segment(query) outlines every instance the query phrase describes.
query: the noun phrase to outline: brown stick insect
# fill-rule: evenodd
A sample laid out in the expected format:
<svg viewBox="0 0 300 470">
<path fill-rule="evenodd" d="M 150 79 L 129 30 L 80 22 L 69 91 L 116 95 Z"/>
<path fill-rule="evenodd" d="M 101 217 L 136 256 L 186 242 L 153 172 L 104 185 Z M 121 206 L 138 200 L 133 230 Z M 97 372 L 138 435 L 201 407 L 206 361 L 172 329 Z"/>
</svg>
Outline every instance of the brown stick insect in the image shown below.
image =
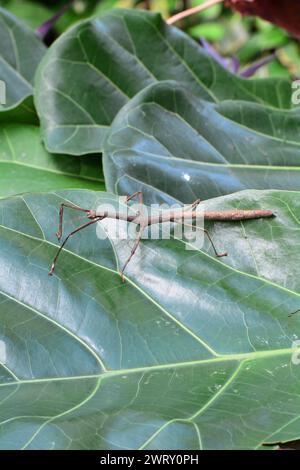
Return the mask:
<svg viewBox="0 0 300 470">
<path fill-rule="evenodd" d="M 202 230 L 207 237 L 211 245 L 216 256 L 221 257 L 227 256 L 227 252 L 221 253 L 218 252 L 210 234 L 206 229 L 185 223 L 185 219 L 196 220 L 200 215 L 196 210 L 202 200 L 198 199 L 190 206 L 170 210 L 166 210 L 154 215 L 147 215 L 142 212 L 138 212 L 133 215 L 121 212 L 99 211 L 84 208 L 68 203 L 62 203 L 60 207 L 59 216 L 59 226 L 56 234 L 58 239 L 61 239 L 63 232 L 63 219 L 64 209 L 68 208 L 85 213 L 89 221 L 75 229 L 67 235 L 59 249 L 54 259 L 50 270 L 49 275 L 53 275 L 59 255 L 69 239 L 80 231 L 106 218 L 125 221 L 129 223 L 137 224 L 138 230 L 131 252 L 120 273 L 122 279 L 124 282 L 124 271 L 133 257 L 141 241 L 145 229 L 151 225 L 169 222 L 179 223 L 193 228 Z M 205 220 L 218 221 L 226 221 L 231 222 L 264 218 L 270 218 L 275 216 L 271 210 L 243 210 L 233 209 L 235 210 L 215 211 L 205 211 L 200 214 Z M 143 205 L 143 199 L 142 192 L 137 192 L 125 198 L 125 202 L 127 203 L 134 198 L 137 197 L 140 205 Z"/>
</svg>

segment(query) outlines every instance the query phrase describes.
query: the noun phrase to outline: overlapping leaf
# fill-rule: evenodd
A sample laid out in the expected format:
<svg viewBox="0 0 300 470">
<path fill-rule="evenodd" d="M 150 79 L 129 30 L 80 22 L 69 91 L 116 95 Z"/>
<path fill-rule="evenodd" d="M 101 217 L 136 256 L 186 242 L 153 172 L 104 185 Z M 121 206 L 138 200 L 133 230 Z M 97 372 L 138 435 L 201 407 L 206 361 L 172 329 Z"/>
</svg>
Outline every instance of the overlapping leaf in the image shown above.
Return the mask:
<svg viewBox="0 0 300 470">
<path fill-rule="evenodd" d="M 142 189 L 151 202 L 157 197 L 168 200 L 174 198 L 187 203 L 198 198 L 206 199 L 249 188 L 264 189 L 273 188 L 293 190 L 300 190 L 300 109 L 280 110 L 249 102 L 228 100 L 218 104 L 208 102 L 194 96 L 190 91 L 174 82 L 165 82 L 150 86 L 139 94 L 122 109 L 114 121 L 105 144 L 104 165 L 107 188 L 121 195 Z"/>
<path fill-rule="evenodd" d="M 90 228 L 73 238 L 61 257 L 55 278 L 48 278 L 47 272 L 56 248 L 54 223 L 60 203 L 65 200 L 90 208 L 117 203 L 112 195 L 84 191 L 65 191 L 58 193 L 21 196 L 0 201 L 0 302 L 1 314 L 0 339 L 1 369 L 0 448 L 53 449 L 137 449 L 260 448 L 262 443 L 296 438 L 299 434 L 300 404 L 299 391 L 300 367 L 292 359 L 300 333 L 300 317 L 292 313 L 300 309 L 299 239 L 300 193 L 273 191 L 248 191 L 206 202 L 202 208 L 271 208 L 277 213 L 276 219 L 251 221 L 243 224 L 214 224 L 210 228 L 219 247 L 229 250 L 229 258 L 221 261 L 211 256 L 210 251 L 189 251 L 182 240 L 145 240 L 127 270 L 128 280 L 124 285 L 118 274 L 118 266 L 128 256 L 130 241 L 99 240 L 103 232 L 100 226 L 95 229 Z M 67 231 L 74 226 L 71 211 L 67 217 Z"/>
<path fill-rule="evenodd" d="M 53 15 L 53 11 L 47 7 L 42 3 L 29 0 L 2 0 L 1 4 L 4 4 L 4 8 L 23 22 L 27 25 L 33 30 L 39 27 L 42 23 L 46 21 Z"/>
<path fill-rule="evenodd" d="M 3 104 L 1 98 L 0 112 L 0 116 L 7 111 L 11 111 L 18 107 L 22 117 L 31 123 L 34 119 L 34 111 L 32 99 L 33 91 L 33 84 L 36 68 L 45 52 L 46 48 L 36 35 L 26 26 L 16 18 L 4 9 L 0 8 L 0 80 L 4 82 L 6 86 L 5 99 Z"/>
<path fill-rule="evenodd" d="M 167 26 L 159 14 L 128 10 L 114 10 L 100 17 L 82 22 L 64 34 L 52 45 L 41 65 L 37 78 L 36 103 L 41 121 L 45 143 L 50 151 L 62 153 L 81 154 L 100 150 L 109 127 L 116 114 L 128 100 L 148 85 L 162 80 L 175 79 L 186 86 L 199 97 L 213 103 L 226 99 L 238 99 L 269 104 L 275 107 L 290 107 L 291 97 L 289 82 L 282 80 L 244 80 L 229 73 L 211 59 L 193 40 L 176 28 Z"/>
<path fill-rule="evenodd" d="M 59 156 L 48 153 L 44 148 L 41 141 L 39 128 L 29 125 L 9 124 L 11 125 L 3 125 L 0 130 L 0 197 L 3 197 L 20 193 L 38 191 L 45 191 L 66 188 L 104 189 L 103 177 L 99 162 L 99 156 L 92 156 L 76 158 L 69 156 Z"/>
</svg>

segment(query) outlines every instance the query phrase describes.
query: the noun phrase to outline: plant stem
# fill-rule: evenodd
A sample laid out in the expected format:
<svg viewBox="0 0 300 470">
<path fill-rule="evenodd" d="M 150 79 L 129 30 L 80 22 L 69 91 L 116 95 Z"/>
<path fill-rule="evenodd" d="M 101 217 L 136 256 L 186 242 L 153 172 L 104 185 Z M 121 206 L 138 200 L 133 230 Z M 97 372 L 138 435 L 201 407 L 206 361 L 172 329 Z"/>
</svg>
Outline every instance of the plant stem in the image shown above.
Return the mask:
<svg viewBox="0 0 300 470">
<path fill-rule="evenodd" d="M 151 0 L 145 0 L 144 3 L 145 9 L 149 11 L 151 10 Z"/>
<path fill-rule="evenodd" d="M 195 7 L 189 9 L 179 13 L 171 17 L 167 20 L 167 24 L 172 24 L 184 18 L 192 15 L 205 10 L 217 4 L 223 3 L 225 1 L 223 0 L 209 0 L 204 3 Z"/>
</svg>

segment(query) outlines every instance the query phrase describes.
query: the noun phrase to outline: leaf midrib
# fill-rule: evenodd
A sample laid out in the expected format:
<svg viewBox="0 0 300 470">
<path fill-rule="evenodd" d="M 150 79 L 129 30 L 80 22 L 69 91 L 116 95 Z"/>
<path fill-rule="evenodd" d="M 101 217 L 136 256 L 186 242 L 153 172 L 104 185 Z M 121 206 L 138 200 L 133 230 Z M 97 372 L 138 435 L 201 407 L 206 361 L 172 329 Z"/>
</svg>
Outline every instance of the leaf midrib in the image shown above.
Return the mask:
<svg viewBox="0 0 300 470">
<path fill-rule="evenodd" d="M 168 48 L 174 55 L 174 56 L 178 58 L 180 63 L 182 63 L 188 72 L 198 85 L 204 89 L 207 93 L 212 98 L 215 103 L 219 103 L 219 101 L 210 88 L 207 87 L 204 83 L 193 71 L 185 60 L 177 52 L 166 38 L 167 37 L 163 36 L 159 29 L 157 28 L 150 22 L 146 18 L 142 18 L 156 33 L 159 36 L 163 43 L 165 43 Z M 137 54 L 133 55 L 121 44 L 118 41 L 114 41 L 118 43 L 120 47 L 138 60 L 148 72 L 150 72 L 153 77 L 153 73 L 149 71 L 145 64 L 140 59 Z M 124 20 L 126 26 L 127 31 L 128 27 L 124 17 L 117 15 L 119 14 L 110 13 L 111 16 L 120 19 Z M 110 40 L 113 40 L 111 33 L 109 36 Z M 158 82 L 163 81 L 158 79 L 155 77 Z M 130 38 L 132 42 L 132 38 L 130 34 Z"/>
<path fill-rule="evenodd" d="M 187 69 L 200 85 L 202 87 L 207 91 L 207 93 L 211 96 L 215 103 L 219 103 L 220 101 L 214 93 L 211 88 L 204 84 L 198 76 L 194 74 L 190 67 L 180 54 L 176 51 L 166 37 L 163 36 L 159 29 L 145 18 L 142 19 L 151 26 L 168 46 L 171 51 L 183 62 Z M 265 106 L 265 101 L 261 98 L 256 96 L 252 91 L 244 86 L 244 85 L 248 80 L 238 77 L 231 73 L 227 71 L 228 77 L 235 81 L 235 85 L 248 95 L 254 98 L 254 102 Z M 203 48 L 199 48 L 201 52 L 212 65 L 212 69 L 215 76 L 216 71 L 214 66 L 215 64 L 212 58 L 207 54 Z M 118 10 L 120 11 L 120 15 L 114 11 L 110 12 L 109 15 L 118 19 L 124 20 L 124 16 L 121 16 L 122 11 Z M 274 110 L 278 110 L 279 108 L 270 104 L 271 103 L 266 103 L 267 107 Z M 176 27 L 166 25 L 171 31 L 176 33 Z M 130 14 L 140 17 L 139 12 L 132 10 Z M 280 93 L 276 93 L 278 98 L 281 103 L 281 98 Z M 278 82 L 276 84 L 278 87 L 283 82 Z M 135 57 L 139 57 L 136 54 Z M 179 30 L 180 34 L 182 32 Z M 128 50 L 124 48 L 126 51 Z"/>
<path fill-rule="evenodd" d="M 157 307 L 184 331 L 192 337 L 199 343 L 209 352 L 214 356 L 218 356 L 218 353 L 214 351 L 211 347 L 191 330 L 186 326 L 184 325 L 175 317 L 162 306 L 153 299 L 150 295 L 145 292 L 137 285 L 130 279 L 126 278 L 129 283 L 145 297 L 152 303 Z M 103 368 L 106 369 L 106 368 L 101 358 L 82 340 L 78 337 L 71 331 L 61 325 L 57 323 L 51 318 L 47 316 L 30 306 L 21 302 L 8 294 L 1 290 L 0 291 L 3 295 L 8 297 L 15 301 L 32 310 L 38 315 L 42 316 L 46 319 L 55 323 L 58 327 L 60 326 L 67 332 L 76 338 L 92 352 L 96 355 Z M 32 236 L 4 226 L 0 224 L 0 228 L 13 232 L 30 239 L 35 240 L 42 244 L 46 244 L 57 247 L 57 245 L 47 240 Z M 115 274 L 119 277 L 119 272 L 117 271 L 84 258 L 77 254 L 68 250 L 64 250 L 69 254 L 74 256 L 97 267 L 111 272 Z"/>
<path fill-rule="evenodd" d="M 111 378 L 126 375 L 146 372 L 181 368 L 214 364 L 233 361 L 242 362 L 247 362 L 285 356 L 292 356 L 292 353 L 299 352 L 299 348 L 287 348 L 285 349 L 281 349 L 267 350 L 219 356 L 214 358 L 163 364 L 157 364 L 149 366 L 111 370 L 107 370 L 97 374 L 90 374 L 73 376 L 40 378 L 34 379 L 23 379 L 1 383 L 0 382 L 0 387 L 3 387 L 11 385 L 33 384 L 38 383 L 57 382 L 95 379 L 104 378 Z"/>
<path fill-rule="evenodd" d="M 56 174 L 60 176 L 64 176 L 73 177 L 79 179 L 98 182 L 101 183 L 105 183 L 104 179 L 97 178 L 93 177 L 83 176 L 78 174 L 65 172 L 60 172 L 53 169 L 49 169 L 45 167 L 40 167 L 36 165 L 28 164 L 14 160 L 1 160 L 0 158 L 0 164 L 2 163 L 4 164 L 21 166 L 23 167 L 35 169 L 40 171 L 44 171 L 44 172 Z"/>
<path fill-rule="evenodd" d="M 246 131 L 263 138 L 267 140 L 268 139 L 277 142 L 286 144 L 297 147 L 300 147 L 300 142 L 295 141 L 291 141 L 287 139 L 282 138 L 259 131 L 239 122 L 235 121 L 229 117 L 221 113 L 214 109 L 218 116 L 231 123 L 246 130 Z M 175 117 L 180 120 L 186 125 L 192 129 L 214 148 L 218 151 L 213 144 L 206 139 L 197 129 L 197 128 L 192 126 L 188 121 L 184 119 L 182 115 L 177 112 L 170 110 L 163 106 L 159 103 L 155 101 L 148 101 L 139 104 L 130 110 L 132 112 L 141 108 L 150 106 L 158 107 L 164 112 L 170 115 Z M 209 102 L 205 102 L 206 105 L 210 105 L 213 109 L 215 106 Z M 149 134 L 144 131 L 145 135 L 152 136 Z M 199 101 L 205 101 L 204 99 Z M 127 127 L 131 127 L 128 124 Z"/>
<path fill-rule="evenodd" d="M 152 158 L 168 160 L 173 161 L 171 160 L 181 161 L 187 164 L 193 164 L 201 166 L 207 166 L 229 168 L 236 168 L 247 169 L 279 171 L 300 171 L 300 166 L 292 166 L 260 165 L 241 164 L 223 163 L 218 163 L 186 159 L 172 155 L 173 156 L 155 154 L 148 152 L 143 151 L 139 149 L 138 153 L 146 155 Z M 112 156 L 118 155 L 120 152 L 124 151 L 133 150 L 128 147 L 123 147 L 116 150 L 112 152 Z M 161 142 L 157 141 L 161 144 L 162 146 Z M 135 128 L 133 129 L 140 130 Z M 127 126 L 130 127 L 134 126 Z"/>
</svg>

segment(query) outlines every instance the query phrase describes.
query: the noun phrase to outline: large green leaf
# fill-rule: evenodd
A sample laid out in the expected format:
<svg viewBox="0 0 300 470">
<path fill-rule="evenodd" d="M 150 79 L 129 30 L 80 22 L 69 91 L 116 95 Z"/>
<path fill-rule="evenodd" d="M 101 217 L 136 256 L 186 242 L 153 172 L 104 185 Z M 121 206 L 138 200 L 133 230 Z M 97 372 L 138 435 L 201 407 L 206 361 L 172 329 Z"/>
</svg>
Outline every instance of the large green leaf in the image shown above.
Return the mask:
<svg viewBox="0 0 300 470">
<path fill-rule="evenodd" d="M 160 199 L 174 198 L 187 203 L 200 197 L 205 199 L 245 189 L 277 189 L 300 190 L 300 109 L 280 110 L 249 102 L 228 100 L 218 104 L 210 103 L 194 96 L 185 88 L 175 82 L 162 82 L 151 86 L 141 92 L 120 111 L 113 124 L 104 147 L 104 166 L 107 189 L 120 194 L 129 193 L 142 189 L 151 201 L 158 195 Z"/>
<path fill-rule="evenodd" d="M 6 85 L 6 104 L 0 106 L 0 114 L 13 109 L 19 106 L 22 114 L 27 111 L 28 117 L 32 116 L 33 110 L 33 103 L 27 99 L 33 95 L 33 83 L 36 69 L 45 52 L 46 48 L 36 35 L 24 24 L 4 9 L 0 7 L 0 80 L 4 81 Z"/>
<path fill-rule="evenodd" d="M 33 1 L 27 0 L 5 0 L 0 3 L 4 4 L 5 9 L 15 16 L 21 20 L 29 27 L 34 30 L 38 27 L 44 22 L 48 20 L 53 15 L 53 11 L 42 4 Z"/>
<path fill-rule="evenodd" d="M 286 80 L 245 80 L 231 74 L 216 63 L 193 40 L 176 28 L 167 26 L 160 15 L 142 11 L 122 10 L 114 10 L 100 17 L 84 21 L 62 35 L 50 48 L 39 68 L 35 98 L 36 104 L 43 129 L 46 146 L 50 151 L 77 154 L 97 151 L 102 148 L 102 144 L 112 120 L 123 105 L 138 92 L 150 84 L 161 80 L 176 79 L 202 98 L 214 103 L 226 99 L 240 99 L 269 104 L 276 107 L 290 107 L 291 99 L 291 86 Z"/>
<path fill-rule="evenodd" d="M 77 158 L 69 156 L 64 157 L 50 154 L 44 148 L 41 141 L 39 128 L 29 125 L 10 124 L 2 126 L 0 130 L 0 197 L 3 197 L 23 192 L 44 191 L 66 188 L 104 189 L 104 184 L 99 155 Z"/>
<path fill-rule="evenodd" d="M 0 448 L 53 449 L 137 449 L 260 448 L 262 443 L 299 438 L 300 368 L 291 360 L 300 332 L 300 316 L 290 314 L 299 309 L 300 301 L 300 193 L 273 191 L 247 191 L 209 201 L 203 204 L 204 209 L 247 208 L 268 208 L 276 211 L 277 218 L 230 224 L 218 223 L 210 227 L 218 246 L 229 251 L 228 259 L 216 260 L 209 251 L 190 251 L 182 240 L 145 240 L 128 268 L 128 281 L 123 285 L 117 271 L 130 251 L 128 241 L 98 240 L 95 229 L 90 228 L 73 238 L 61 257 L 55 277 L 49 279 L 47 272 L 56 250 L 55 228 L 59 204 L 66 200 L 90 208 L 109 203 L 117 204 L 113 196 L 85 191 L 66 191 L 57 193 L 21 196 L 0 201 L 0 301 L 1 315 L 0 338 L 1 365 Z M 67 217 L 67 230 L 74 226 L 72 210 Z"/>
</svg>

